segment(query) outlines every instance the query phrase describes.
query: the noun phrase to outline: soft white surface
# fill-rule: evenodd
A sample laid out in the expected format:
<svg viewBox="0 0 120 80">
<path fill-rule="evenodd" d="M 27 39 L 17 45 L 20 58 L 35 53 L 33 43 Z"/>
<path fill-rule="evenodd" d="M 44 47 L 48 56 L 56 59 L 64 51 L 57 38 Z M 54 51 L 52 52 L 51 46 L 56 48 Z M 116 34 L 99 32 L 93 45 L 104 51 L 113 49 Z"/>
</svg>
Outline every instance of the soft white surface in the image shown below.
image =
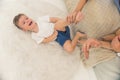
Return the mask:
<svg viewBox="0 0 120 80">
<path fill-rule="evenodd" d="M 55 42 L 53 42 L 49 44 L 44 44 L 38 45 L 31 39 L 30 34 L 17 29 L 13 24 L 12 21 L 14 16 L 19 13 L 24 13 L 31 17 L 31 18 L 35 19 L 39 16 L 45 15 L 48 14 L 52 16 L 57 16 L 62 17 L 66 16 L 67 12 L 66 8 L 62 0 L 16 0 L 1 0 L 1 5 L 0 9 L 1 13 L 0 20 L 0 38 L 1 36 L 0 43 L 0 74 L 1 80 L 69 80 L 72 76 L 73 78 L 77 70 L 81 69 L 81 71 L 80 72 L 87 77 L 87 78 L 83 80 L 91 80 L 89 79 L 88 78 L 88 71 L 85 69 L 81 67 L 79 53 L 80 53 L 79 48 L 75 48 L 77 49 L 70 55 L 66 52 L 65 52 L 61 46 Z"/>
<path fill-rule="evenodd" d="M 97 80 L 96 76 L 95 75 L 94 70 L 92 68 L 88 69 L 87 69 L 84 67 L 82 62 L 80 60 L 80 63 L 77 70 L 75 74 L 73 74 L 73 77 L 69 80 Z"/>
</svg>

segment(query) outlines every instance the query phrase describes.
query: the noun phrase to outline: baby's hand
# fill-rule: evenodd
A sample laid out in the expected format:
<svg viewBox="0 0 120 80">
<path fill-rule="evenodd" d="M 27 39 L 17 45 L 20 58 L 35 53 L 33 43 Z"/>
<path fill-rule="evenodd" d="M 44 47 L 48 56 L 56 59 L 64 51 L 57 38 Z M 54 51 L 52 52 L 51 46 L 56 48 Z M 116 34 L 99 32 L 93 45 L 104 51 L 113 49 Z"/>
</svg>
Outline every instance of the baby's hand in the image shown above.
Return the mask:
<svg viewBox="0 0 120 80">
<path fill-rule="evenodd" d="M 76 24 L 83 19 L 84 15 L 83 17 L 83 14 L 79 11 L 76 16 L 75 23 Z"/>
</svg>

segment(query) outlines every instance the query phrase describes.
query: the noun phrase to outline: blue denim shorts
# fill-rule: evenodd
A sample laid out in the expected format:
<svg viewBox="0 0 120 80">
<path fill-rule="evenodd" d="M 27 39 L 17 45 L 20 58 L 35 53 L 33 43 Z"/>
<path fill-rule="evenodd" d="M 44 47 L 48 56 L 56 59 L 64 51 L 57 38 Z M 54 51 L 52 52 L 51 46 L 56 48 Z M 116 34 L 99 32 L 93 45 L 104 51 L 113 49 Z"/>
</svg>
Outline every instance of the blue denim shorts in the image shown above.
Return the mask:
<svg viewBox="0 0 120 80">
<path fill-rule="evenodd" d="M 62 47 L 66 41 L 67 40 L 71 40 L 70 35 L 70 30 L 68 26 L 64 28 L 67 30 L 65 31 L 58 31 L 58 33 L 57 37 L 55 41 L 57 41 Z"/>
</svg>

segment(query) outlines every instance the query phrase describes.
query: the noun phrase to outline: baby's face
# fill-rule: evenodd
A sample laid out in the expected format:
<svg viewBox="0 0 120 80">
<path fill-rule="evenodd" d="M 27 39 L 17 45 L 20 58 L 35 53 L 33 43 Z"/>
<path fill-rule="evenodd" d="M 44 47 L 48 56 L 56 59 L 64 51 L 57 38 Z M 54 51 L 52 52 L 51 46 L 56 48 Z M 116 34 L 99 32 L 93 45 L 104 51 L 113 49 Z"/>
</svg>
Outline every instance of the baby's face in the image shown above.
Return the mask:
<svg viewBox="0 0 120 80">
<path fill-rule="evenodd" d="M 18 26 L 25 31 L 33 31 L 33 30 L 36 26 L 36 22 L 31 19 L 25 15 L 22 15 L 19 20 L 18 22 Z"/>
</svg>

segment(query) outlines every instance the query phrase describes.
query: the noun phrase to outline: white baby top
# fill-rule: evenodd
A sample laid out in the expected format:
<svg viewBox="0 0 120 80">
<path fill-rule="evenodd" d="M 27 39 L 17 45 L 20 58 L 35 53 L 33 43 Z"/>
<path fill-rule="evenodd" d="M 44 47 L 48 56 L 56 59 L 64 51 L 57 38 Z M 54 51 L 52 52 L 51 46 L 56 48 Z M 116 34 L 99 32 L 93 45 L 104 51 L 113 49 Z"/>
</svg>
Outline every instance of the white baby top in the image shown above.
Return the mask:
<svg viewBox="0 0 120 80">
<path fill-rule="evenodd" d="M 31 37 L 32 35 L 32 39 L 34 39 L 38 44 L 42 42 L 44 39 L 44 38 L 48 37 L 52 35 L 54 31 L 54 24 L 52 23 L 50 23 L 50 17 L 48 16 L 43 16 L 39 18 L 38 18 L 37 22 L 36 20 L 39 30 L 39 32 L 35 33 L 36 32 L 32 32 Z"/>
</svg>

